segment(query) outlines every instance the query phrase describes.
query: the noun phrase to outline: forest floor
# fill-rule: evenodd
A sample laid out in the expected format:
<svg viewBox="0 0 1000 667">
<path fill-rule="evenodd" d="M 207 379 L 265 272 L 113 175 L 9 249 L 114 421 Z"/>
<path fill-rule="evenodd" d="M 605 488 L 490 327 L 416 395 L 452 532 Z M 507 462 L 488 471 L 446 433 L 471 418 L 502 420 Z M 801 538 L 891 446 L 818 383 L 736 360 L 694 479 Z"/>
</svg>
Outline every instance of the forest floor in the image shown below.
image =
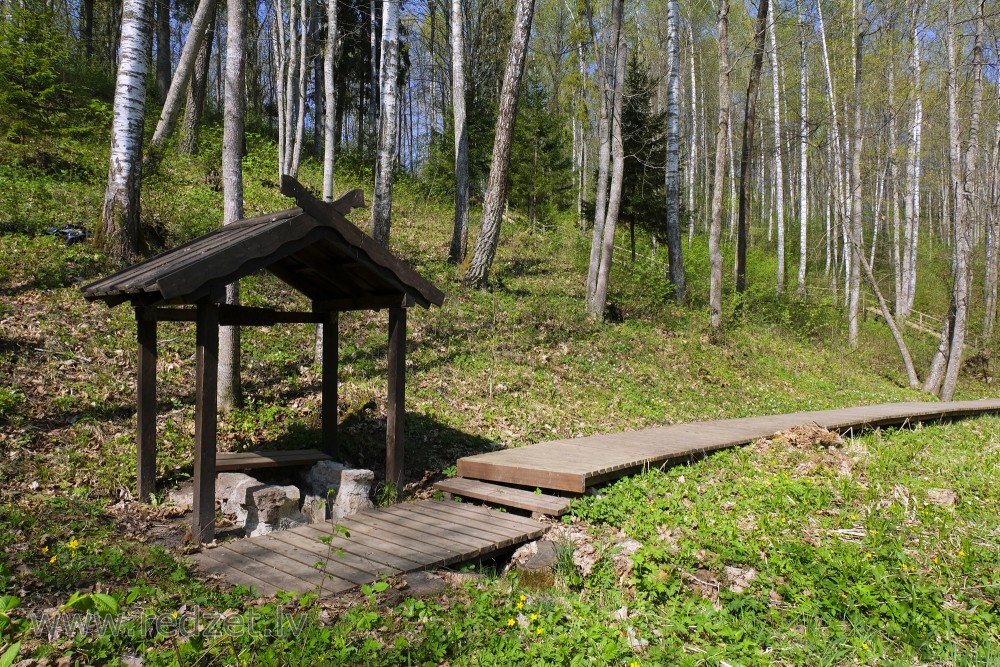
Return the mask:
<svg viewBox="0 0 1000 667">
<path fill-rule="evenodd" d="M 100 170 L 93 168 L 68 185 L 0 172 L 20 193 L 19 221 L 3 223 L 0 246 L 0 522 L 0 641 L 41 664 L 398 664 L 1000 665 L 1000 484 L 1000 419 L 987 417 L 947 425 L 878 431 L 839 445 L 780 439 L 718 454 L 693 464 L 623 479 L 579 501 L 558 528 L 562 537 L 555 589 L 528 591 L 498 563 L 482 564 L 463 583 L 427 599 L 400 597 L 393 582 L 327 602 L 310 596 L 265 600 L 203 580 L 183 559 L 183 518 L 169 505 L 139 506 L 130 499 L 134 483 L 134 324 L 131 311 L 83 302 L 78 285 L 111 269 L 89 242 L 68 247 L 40 229 L 90 218 L 100 199 Z M 466 290 L 447 261 L 450 211 L 404 180 L 394 203 L 393 248 L 447 293 L 444 308 L 411 312 L 408 369 L 406 495 L 423 493 L 465 454 L 555 439 L 689 421 L 928 398 L 906 388 L 894 344 L 877 319 L 864 321 L 859 351 L 848 349 L 842 312 L 827 299 L 776 298 L 765 253 L 751 254 L 751 286 L 743 318 L 729 318 L 722 333 L 712 333 L 704 314 L 707 262 L 703 238 L 686 247 L 692 306 L 671 305 L 661 266 L 615 264 L 609 323 L 592 323 L 582 309 L 588 242 L 569 219 L 531 230 L 517 219 L 507 220 L 490 291 Z M 318 436 L 319 373 L 312 360 L 312 328 L 292 326 L 244 332 L 245 407 L 222 420 L 220 449 L 312 446 Z M 341 319 L 341 417 L 345 462 L 380 471 L 384 449 L 385 315 L 353 313 Z M 163 489 L 191 477 L 194 330 L 186 324 L 164 324 L 161 332 L 158 482 Z M 221 209 L 208 157 L 164 165 L 147 188 L 145 208 L 170 244 L 210 228 Z M 286 207 L 269 178 L 271 146 L 250 138 L 247 215 Z M 74 633 L 35 620 L 67 604 L 118 619 Z M 243 282 L 245 303 L 306 305 L 271 277 L 260 275 Z M 975 356 L 955 398 L 996 396 L 991 359 Z M 919 369 L 926 368 L 936 341 L 912 330 L 906 333 Z M 215 614 L 240 631 L 185 633 L 197 611 L 203 621 Z M 312 188 L 320 182 L 311 160 L 299 177 Z M 361 172 L 340 174 L 340 190 L 364 180 Z M 957 503 L 941 506 L 935 488 L 956 492 Z M 574 564 L 570 543 L 597 557 Z M 9 219 L 13 199 L 0 202 Z"/>
</svg>

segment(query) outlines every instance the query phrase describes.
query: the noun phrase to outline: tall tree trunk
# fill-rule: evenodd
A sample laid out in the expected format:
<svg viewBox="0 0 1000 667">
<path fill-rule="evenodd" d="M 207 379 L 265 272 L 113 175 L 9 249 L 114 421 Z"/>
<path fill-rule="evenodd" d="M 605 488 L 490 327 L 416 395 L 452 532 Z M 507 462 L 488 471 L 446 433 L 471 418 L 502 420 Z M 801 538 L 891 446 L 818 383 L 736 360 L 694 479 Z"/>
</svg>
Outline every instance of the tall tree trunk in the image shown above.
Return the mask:
<svg viewBox="0 0 1000 667">
<path fill-rule="evenodd" d="M 777 229 L 777 259 L 776 292 L 779 296 L 784 291 L 785 277 L 785 236 L 784 213 L 784 199 L 780 105 L 780 82 L 777 45 L 775 26 L 775 20 L 768 21 L 768 29 L 771 43 L 772 59 L 773 120 L 774 132 L 774 155 L 775 206 Z"/>
<path fill-rule="evenodd" d="M 294 177 L 298 174 L 302 150 L 307 101 L 306 92 L 306 86 L 308 70 L 307 49 L 309 21 L 307 15 L 307 0 L 300 1 L 299 19 L 298 59 L 297 72 L 298 77 L 295 109 L 297 114 L 296 120 L 294 141 L 288 162 L 289 166 L 289 174 Z"/>
<path fill-rule="evenodd" d="M 624 106 L 624 87 L 625 83 L 627 38 L 623 26 L 620 22 L 612 32 L 617 35 L 618 41 L 614 51 L 613 100 L 611 118 L 611 133 L 612 170 L 607 209 L 603 230 L 600 264 L 598 270 L 597 281 L 590 310 L 591 316 L 597 319 L 603 319 L 606 304 L 614 251 L 614 239 L 621 205 L 624 170 L 624 153 L 622 117 Z M 623 21 L 623 12 L 620 8 L 616 15 L 619 22 Z"/>
<path fill-rule="evenodd" d="M 693 238 L 696 218 L 695 213 L 695 175 L 698 158 L 698 150 L 699 132 L 697 100 L 697 82 L 695 68 L 694 36 L 691 17 L 687 22 L 688 33 L 690 66 L 690 77 L 691 87 L 690 91 L 691 129 L 690 147 L 688 162 L 688 194 L 689 236 L 689 248 Z"/>
<path fill-rule="evenodd" d="M 454 225 L 450 249 L 450 258 L 453 263 L 459 264 L 465 260 L 467 253 L 469 205 L 469 174 L 468 133 L 466 115 L 464 24 L 461 0 L 452 0 L 451 15 L 452 59 L 452 93 L 454 124 L 455 162 L 455 204 Z"/>
<path fill-rule="evenodd" d="M 216 0 L 200 0 L 194 16 L 176 69 L 170 83 L 156 128 L 149 146 L 149 159 L 155 166 L 157 153 L 173 132 L 180 110 L 202 43 L 215 16 Z"/>
<path fill-rule="evenodd" d="M 807 55 L 806 44 L 806 23 L 804 13 L 804 0 L 798 0 L 800 61 L 800 85 L 799 166 L 799 261 L 797 279 L 797 288 L 799 296 L 806 296 L 806 283 L 808 244 L 808 123 L 807 119 L 808 103 Z"/>
<path fill-rule="evenodd" d="M 748 236 L 749 183 L 751 176 L 751 163 L 756 115 L 756 107 L 765 46 L 769 0 L 760 0 L 756 22 L 753 57 L 746 98 L 741 156 L 739 207 L 737 231 L 736 289 L 741 295 L 746 289 L 746 259 Z"/>
<path fill-rule="evenodd" d="M 904 196 L 904 217 L 901 292 L 900 297 L 897 301 L 896 316 L 907 317 L 912 311 L 915 293 L 917 270 L 917 256 L 920 210 L 920 170 L 922 117 L 922 90 L 919 27 L 919 15 L 921 2 L 913 2 L 911 10 L 912 38 L 910 66 L 914 98 L 912 121 L 909 136 L 906 171 L 906 192 Z"/>
<path fill-rule="evenodd" d="M 586 306 L 589 313 L 596 317 L 596 311 L 593 305 L 600 265 L 607 205 L 608 188 L 611 166 L 611 111 L 613 104 L 613 93 L 608 70 L 612 65 L 607 55 L 617 48 L 622 12 L 622 2 L 616 0 L 612 3 L 611 36 L 606 48 L 602 48 L 598 40 L 589 3 L 587 8 L 590 31 L 597 56 L 597 69 L 600 100 L 599 107 L 598 140 L 599 144 L 598 167 L 595 195 L 595 208 L 587 282 Z"/>
<path fill-rule="evenodd" d="M 725 185 L 725 178 L 727 143 L 729 135 L 730 104 L 729 81 L 730 72 L 728 50 L 729 46 L 728 31 L 728 20 L 729 4 L 728 0 L 720 0 L 718 16 L 719 78 L 719 109 L 712 196 L 711 222 L 709 236 L 710 282 L 710 307 L 711 325 L 718 330 L 721 325 L 722 295 L 722 256 L 721 247 L 723 196 Z"/>
<path fill-rule="evenodd" d="M 851 257 L 850 270 L 847 276 L 849 295 L 848 337 L 850 348 L 857 349 L 859 342 L 859 330 L 861 263 L 863 259 L 862 194 L 861 164 L 863 140 L 862 129 L 863 118 L 862 114 L 863 48 L 865 34 L 862 28 L 864 17 L 864 9 L 858 7 L 858 0 L 853 3 L 855 36 L 853 122 L 853 136 L 851 140 L 851 180 L 850 253 Z"/>
<path fill-rule="evenodd" d="M 111 140 L 109 173 L 101 224 L 98 230 L 97 242 L 113 260 L 124 263 L 134 261 L 140 254 L 142 247 L 142 232 L 140 214 L 141 159 L 145 111 L 146 81 L 150 64 L 148 59 L 151 28 L 152 0 L 124 0 L 122 15 L 119 61 L 116 83 Z"/>
<path fill-rule="evenodd" d="M 216 20 L 214 11 L 204 39 L 199 49 L 188 90 L 187 98 L 179 143 L 179 153 L 191 155 L 197 154 L 199 148 L 200 128 L 204 112 L 212 47 L 214 39 Z"/>
<path fill-rule="evenodd" d="M 898 315 L 898 307 L 902 282 L 902 267 L 900 245 L 899 186 L 899 165 L 897 153 L 897 131 L 895 97 L 895 55 L 891 52 L 889 61 L 888 78 L 889 117 L 888 140 L 889 164 L 889 197 L 891 212 L 892 240 L 892 253 L 895 299 L 894 313 Z"/>
<path fill-rule="evenodd" d="M 246 13 L 244 0 L 227 0 L 227 30 L 222 168 L 224 206 L 223 225 L 232 224 L 244 217 L 242 160 L 244 140 L 244 118 L 246 91 L 244 76 L 244 30 Z M 224 414 L 242 405 L 240 350 L 240 328 L 235 326 L 220 327 L 219 346 L 218 389 L 217 402 L 219 410 Z M 236 282 L 226 286 L 226 304 L 239 305 L 239 284 Z"/>
<path fill-rule="evenodd" d="M 971 288 L 971 252 L 973 232 L 969 214 L 975 209 L 973 193 L 978 165 L 978 137 L 981 114 L 984 58 L 983 36 L 985 31 L 985 0 L 980 0 L 977 14 L 973 52 L 973 82 L 968 141 L 965 157 L 964 180 L 962 176 L 957 110 L 958 78 L 956 58 L 954 0 L 949 0 L 948 65 L 949 119 L 952 193 L 954 204 L 954 283 L 951 310 L 954 314 L 947 364 L 941 389 L 941 399 L 952 400 L 960 374 L 966 334 Z"/>
<path fill-rule="evenodd" d="M 390 234 L 393 178 L 396 158 L 396 148 L 398 128 L 397 110 L 398 98 L 398 84 L 397 79 L 399 59 L 399 7 L 401 0 L 383 0 L 382 40 L 382 58 L 380 95 L 381 105 L 379 117 L 375 181 L 371 219 L 371 235 L 382 246 L 388 248 Z"/>
<path fill-rule="evenodd" d="M 370 38 L 370 80 L 369 113 L 370 117 L 374 119 L 378 118 L 379 100 L 379 91 L 380 81 L 379 77 L 380 65 L 378 53 L 378 37 L 376 24 L 377 10 L 376 0 L 370 0 L 369 16 Z"/>
<path fill-rule="evenodd" d="M 325 201 L 332 202 L 334 194 L 334 169 L 335 165 L 337 96 L 336 65 L 338 46 L 338 20 L 337 10 L 338 0 L 326 0 L 326 10 L 327 20 L 326 41 L 323 57 L 324 109 L 323 125 L 324 129 L 323 178 L 323 196 Z"/>
<path fill-rule="evenodd" d="M 157 94 L 160 99 L 165 99 L 170 86 L 172 65 L 171 60 L 170 0 L 156 0 L 156 61 L 155 78 Z"/>
<path fill-rule="evenodd" d="M 682 305 L 685 300 L 685 282 L 680 225 L 680 73 L 679 46 L 679 15 L 677 0 L 667 0 L 667 29 L 668 33 L 667 56 L 668 71 L 666 121 L 666 167 L 665 178 L 666 200 L 666 230 L 668 250 L 668 264 L 669 278 L 673 288 L 673 298 Z"/>
<path fill-rule="evenodd" d="M 94 53 L 94 42 L 93 38 L 94 28 L 94 18 L 95 0 L 81 0 L 80 36 L 84 46 L 85 56 L 89 59 L 93 57 Z"/>
<path fill-rule="evenodd" d="M 534 0 L 517 0 L 511 40 L 500 97 L 491 168 L 483 204 L 483 218 L 469 270 L 465 278 L 468 284 L 479 287 L 485 286 L 496 253 L 500 232 L 500 226 L 507 193 L 510 156 L 517 108 L 519 83 L 524 69 L 525 58 L 534 11 Z"/>
<path fill-rule="evenodd" d="M 998 116 L 993 148 L 990 184 L 989 213 L 985 231 L 986 238 L 985 243 L 986 247 L 984 289 L 984 316 L 983 333 L 984 339 L 989 340 L 993 334 L 997 313 L 998 291 L 998 279 L 1000 255 L 998 248 L 1000 241 L 1000 174 L 1000 116 Z M 1000 99 L 1000 86 L 998 86 L 998 99 Z"/>
</svg>

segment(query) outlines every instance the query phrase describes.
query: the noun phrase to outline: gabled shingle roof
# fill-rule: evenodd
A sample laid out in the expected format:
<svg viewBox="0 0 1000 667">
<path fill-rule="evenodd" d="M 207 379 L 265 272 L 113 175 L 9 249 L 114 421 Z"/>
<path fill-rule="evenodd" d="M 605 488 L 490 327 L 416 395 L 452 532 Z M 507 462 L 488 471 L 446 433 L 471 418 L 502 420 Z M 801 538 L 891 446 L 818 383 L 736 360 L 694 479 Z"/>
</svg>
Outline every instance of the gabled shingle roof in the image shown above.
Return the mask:
<svg viewBox="0 0 1000 667">
<path fill-rule="evenodd" d="M 357 189 L 332 204 L 320 202 L 292 178 L 282 177 L 282 193 L 295 197 L 300 207 L 239 221 L 214 231 L 82 288 L 83 295 L 89 300 L 103 300 L 112 306 L 129 300 L 145 306 L 163 304 L 189 304 L 218 295 L 224 286 L 264 268 L 313 301 L 358 304 L 387 302 L 396 297 L 407 297 L 424 307 L 443 304 L 444 294 L 403 261 L 384 248 L 343 217 L 354 208 L 364 206 L 363 193 Z"/>
</svg>

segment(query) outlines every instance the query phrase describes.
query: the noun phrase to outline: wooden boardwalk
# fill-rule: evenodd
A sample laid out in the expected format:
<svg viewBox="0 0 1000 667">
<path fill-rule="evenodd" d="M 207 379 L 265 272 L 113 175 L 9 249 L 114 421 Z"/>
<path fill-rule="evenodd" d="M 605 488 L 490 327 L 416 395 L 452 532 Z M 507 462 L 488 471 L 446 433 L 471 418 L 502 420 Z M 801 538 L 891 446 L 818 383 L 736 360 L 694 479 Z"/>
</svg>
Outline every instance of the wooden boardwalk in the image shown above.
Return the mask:
<svg viewBox="0 0 1000 667">
<path fill-rule="evenodd" d="M 711 452 L 745 444 L 799 424 L 812 424 L 844 433 L 868 428 L 934 421 L 988 413 L 1000 413 L 1000 398 L 976 401 L 952 402 L 918 402 L 887 404 L 841 409 L 690 423 L 630 432 L 554 441 L 465 457 L 458 460 L 457 471 L 459 477 L 527 487 L 581 493 L 588 487 L 622 477 L 649 467 L 656 467 L 695 459 Z"/>
<path fill-rule="evenodd" d="M 228 583 L 254 587 L 259 594 L 272 595 L 279 590 L 301 593 L 337 593 L 389 576 L 466 562 L 512 549 L 543 534 L 546 525 L 530 519 L 466 503 L 428 500 L 361 512 L 338 523 L 348 531 L 349 536 L 334 535 L 331 523 L 312 524 L 249 539 L 236 540 L 191 556 L 203 573 L 221 575 Z"/>
</svg>

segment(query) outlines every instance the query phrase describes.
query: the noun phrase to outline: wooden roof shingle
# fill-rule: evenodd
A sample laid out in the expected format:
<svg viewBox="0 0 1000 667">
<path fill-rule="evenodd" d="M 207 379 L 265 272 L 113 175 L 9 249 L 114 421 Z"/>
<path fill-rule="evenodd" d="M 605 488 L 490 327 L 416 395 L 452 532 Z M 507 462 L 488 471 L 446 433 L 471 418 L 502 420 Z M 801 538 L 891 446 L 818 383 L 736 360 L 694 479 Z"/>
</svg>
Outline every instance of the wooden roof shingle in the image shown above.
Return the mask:
<svg viewBox="0 0 1000 667">
<path fill-rule="evenodd" d="M 282 179 L 282 193 L 295 198 L 299 207 L 239 221 L 221 228 L 83 287 L 81 291 L 87 300 L 102 300 L 112 306 L 128 301 L 145 306 L 165 304 L 192 304 L 204 299 L 217 300 L 225 286 L 264 268 L 315 302 L 335 304 L 337 309 L 399 303 L 405 300 L 426 307 L 443 304 L 444 294 L 403 261 L 343 217 L 353 209 L 365 206 L 361 190 L 354 190 L 332 204 L 319 201 L 294 179 L 286 176 Z"/>
</svg>

